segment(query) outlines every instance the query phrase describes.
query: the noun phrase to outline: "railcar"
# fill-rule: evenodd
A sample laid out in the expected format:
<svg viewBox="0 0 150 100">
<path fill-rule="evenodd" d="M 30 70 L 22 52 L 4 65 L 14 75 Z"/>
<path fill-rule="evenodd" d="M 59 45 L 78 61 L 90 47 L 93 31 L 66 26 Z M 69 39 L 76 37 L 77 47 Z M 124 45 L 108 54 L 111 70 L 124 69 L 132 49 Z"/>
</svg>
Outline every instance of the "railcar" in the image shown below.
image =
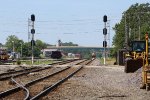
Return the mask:
<svg viewBox="0 0 150 100">
<path fill-rule="evenodd" d="M 50 57 L 51 55 L 51 58 L 55 59 L 59 59 L 63 56 L 62 55 L 61 51 L 52 51 Z"/>
</svg>

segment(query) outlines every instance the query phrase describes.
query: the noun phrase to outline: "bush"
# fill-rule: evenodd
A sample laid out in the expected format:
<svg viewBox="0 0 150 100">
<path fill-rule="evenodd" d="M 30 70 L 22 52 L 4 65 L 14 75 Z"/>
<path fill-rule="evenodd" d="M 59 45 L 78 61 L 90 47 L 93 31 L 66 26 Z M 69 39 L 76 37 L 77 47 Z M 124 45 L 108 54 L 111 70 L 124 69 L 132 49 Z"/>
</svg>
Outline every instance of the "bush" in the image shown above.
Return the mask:
<svg viewBox="0 0 150 100">
<path fill-rule="evenodd" d="M 0 61 L 0 65 L 2 65 L 4 63 Z"/>
<path fill-rule="evenodd" d="M 21 63 L 21 61 L 19 59 L 16 61 L 17 65 L 20 65 Z"/>
</svg>

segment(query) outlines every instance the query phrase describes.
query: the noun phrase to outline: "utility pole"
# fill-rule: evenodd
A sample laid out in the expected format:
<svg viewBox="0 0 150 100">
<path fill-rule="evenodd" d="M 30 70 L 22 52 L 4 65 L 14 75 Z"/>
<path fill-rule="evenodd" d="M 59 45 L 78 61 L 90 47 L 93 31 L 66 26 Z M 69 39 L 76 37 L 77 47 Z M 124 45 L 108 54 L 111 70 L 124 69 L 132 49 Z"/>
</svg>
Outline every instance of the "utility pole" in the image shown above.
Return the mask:
<svg viewBox="0 0 150 100">
<path fill-rule="evenodd" d="M 107 40 L 108 40 L 108 53 L 110 57 L 110 20 L 108 20 L 107 25 L 108 29 L 109 28 Z"/>
<path fill-rule="evenodd" d="M 128 35 L 127 28 L 126 15 L 127 15 L 125 11 L 124 16 L 126 17 L 124 18 L 125 26 L 125 46 L 127 50 L 129 49 L 128 42 L 128 37 L 129 39 Z"/>
<path fill-rule="evenodd" d="M 141 34 L 140 23 L 140 17 L 138 13 L 138 19 L 139 31 L 139 36 L 138 40 L 142 39 L 141 38 Z"/>
<path fill-rule="evenodd" d="M 33 26 L 31 24 L 31 20 L 32 19 L 28 18 L 28 43 L 31 41 L 31 34 L 30 36 L 31 32 L 30 33 L 31 28 L 29 27 Z M 28 54 L 29 52 L 29 50 L 30 44 L 28 44 Z"/>
<path fill-rule="evenodd" d="M 134 31 L 134 40 L 135 38 L 139 40 L 141 40 L 141 23 L 142 21 L 141 21 L 141 17 L 140 16 L 141 14 L 145 14 L 146 13 L 149 14 L 150 12 L 148 11 L 148 12 L 136 12 L 132 14 L 136 15 L 137 18 L 138 33 L 137 34 L 135 34 L 136 30 L 135 29 L 133 30 Z M 129 40 L 129 34 L 128 34 L 128 30 L 127 30 L 127 15 L 129 16 L 130 19 L 130 16 L 129 15 L 131 14 L 125 12 L 123 14 L 124 14 L 124 22 L 125 22 L 125 45 L 126 45 L 126 48 L 129 48 L 129 46 L 127 45 Z M 136 38 L 136 35 L 138 36 L 138 38 Z M 129 24 L 128 26 L 130 26 Z M 136 26 L 136 25 L 135 25 Z M 128 27 L 129 28 L 129 27 Z"/>
<path fill-rule="evenodd" d="M 30 25 L 31 27 L 30 23 L 31 21 L 28 17 L 28 44 L 30 40 Z"/>
<path fill-rule="evenodd" d="M 22 43 L 20 43 L 21 45 L 21 59 L 22 57 Z"/>
</svg>

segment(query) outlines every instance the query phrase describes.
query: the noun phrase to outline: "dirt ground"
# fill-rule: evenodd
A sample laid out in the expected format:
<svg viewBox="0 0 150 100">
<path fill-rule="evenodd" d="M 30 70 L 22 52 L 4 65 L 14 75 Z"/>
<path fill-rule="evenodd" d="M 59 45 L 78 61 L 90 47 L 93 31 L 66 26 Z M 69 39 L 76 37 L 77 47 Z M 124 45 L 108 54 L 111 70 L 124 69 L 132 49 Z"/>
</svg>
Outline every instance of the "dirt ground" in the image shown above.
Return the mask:
<svg viewBox="0 0 150 100">
<path fill-rule="evenodd" d="M 124 68 L 123 66 L 111 65 L 104 66 L 100 64 L 99 60 L 97 60 L 90 65 L 92 66 L 85 66 L 84 69 L 75 75 L 66 82 L 64 83 L 60 86 L 54 91 L 41 99 L 46 100 L 150 100 L 150 91 L 142 90 L 140 89 L 141 81 L 141 69 L 134 73 L 129 73 L 127 74 L 123 72 Z"/>
</svg>

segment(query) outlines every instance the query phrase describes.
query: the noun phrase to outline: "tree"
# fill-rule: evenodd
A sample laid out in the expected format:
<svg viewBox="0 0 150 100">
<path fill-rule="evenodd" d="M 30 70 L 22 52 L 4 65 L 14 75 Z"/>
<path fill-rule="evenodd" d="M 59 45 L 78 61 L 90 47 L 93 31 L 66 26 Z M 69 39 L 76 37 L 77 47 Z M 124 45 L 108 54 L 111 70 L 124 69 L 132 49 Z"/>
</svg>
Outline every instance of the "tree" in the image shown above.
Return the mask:
<svg viewBox="0 0 150 100">
<path fill-rule="evenodd" d="M 5 46 L 9 49 L 7 50 L 13 51 L 13 47 L 15 51 L 16 52 L 20 52 L 21 44 L 25 43 L 22 41 L 24 40 L 20 40 L 17 36 L 13 35 L 9 36 L 8 37 L 6 40 Z"/>
<path fill-rule="evenodd" d="M 0 43 L 0 47 L 4 46 L 2 45 L 4 44 Z"/>
<path fill-rule="evenodd" d="M 140 37 L 142 41 L 143 40 L 146 38 L 144 37 L 146 32 L 149 32 L 150 35 L 150 4 L 148 3 L 144 4 L 140 4 L 136 3 L 137 4 L 131 5 L 127 11 L 125 11 L 124 15 L 122 17 L 121 21 L 115 25 L 113 29 L 115 30 L 115 34 L 113 38 L 113 43 L 112 43 L 115 47 L 113 51 L 111 52 L 114 53 L 119 49 L 123 48 L 125 44 L 124 45 L 125 41 L 125 17 L 126 19 L 126 26 L 127 32 L 129 36 L 129 41 L 134 40 L 138 40 Z"/>
<path fill-rule="evenodd" d="M 24 41 L 19 39 L 17 36 L 13 35 L 9 36 L 8 37 L 6 40 L 5 46 L 7 47 L 9 51 L 13 51 L 13 46 L 15 51 L 15 52 L 20 53 L 21 53 L 21 49 L 22 49 L 22 53 L 23 57 L 30 57 L 32 53 L 31 42 L 27 43 L 29 42 L 25 42 L 24 44 Z M 47 45 L 50 45 L 43 42 L 40 40 L 36 40 L 35 43 L 36 45 L 34 47 L 34 56 L 39 57 L 41 53 L 41 50 L 47 47 Z"/>
<path fill-rule="evenodd" d="M 26 42 L 23 44 L 23 49 L 22 47 L 23 51 L 22 49 L 23 52 L 22 53 L 23 57 L 30 57 L 31 55 L 31 45 L 30 47 L 31 43 L 29 42 L 30 43 Z"/>
<path fill-rule="evenodd" d="M 34 56 L 39 57 L 41 53 L 41 50 L 47 47 L 47 44 L 43 42 L 40 40 L 36 40 L 35 44 L 36 42 L 36 45 L 34 47 Z"/>
<path fill-rule="evenodd" d="M 47 47 L 47 46 L 48 45 L 40 40 L 36 40 L 36 47 L 37 47 L 41 50 Z"/>
<path fill-rule="evenodd" d="M 61 44 L 63 45 L 61 46 L 78 46 L 78 44 L 75 44 L 71 42 L 66 42 Z"/>
</svg>

